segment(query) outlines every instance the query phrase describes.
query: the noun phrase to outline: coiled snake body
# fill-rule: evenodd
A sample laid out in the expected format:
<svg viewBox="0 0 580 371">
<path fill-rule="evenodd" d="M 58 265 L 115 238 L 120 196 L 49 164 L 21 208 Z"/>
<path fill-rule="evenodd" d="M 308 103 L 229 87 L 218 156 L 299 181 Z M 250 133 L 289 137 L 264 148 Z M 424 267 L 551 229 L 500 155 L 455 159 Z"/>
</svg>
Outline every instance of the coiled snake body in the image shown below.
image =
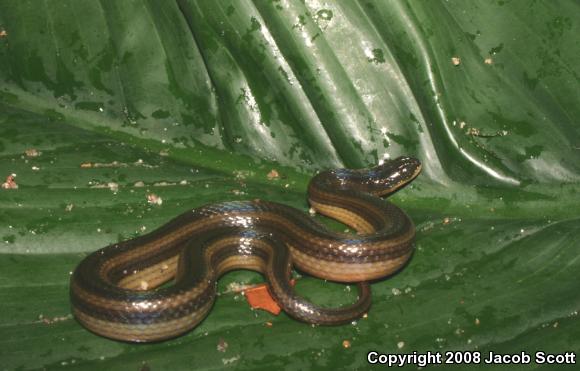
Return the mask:
<svg viewBox="0 0 580 371">
<path fill-rule="evenodd" d="M 400 157 L 373 168 L 358 170 L 339 169 L 320 173 L 311 180 L 308 190 L 310 204 L 316 210 L 357 230 L 357 235 L 331 231 L 303 212 L 281 204 L 260 200 L 223 203 L 203 206 L 184 213 L 149 234 L 105 247 L 87 256 L 78 266 L 71 277 L 70 292 L 73 314 L 82 325 L 100 335 L 113 339 L 135 342 L 159 341 L 180 335 L 190 330 L 205 318 L 215 300 L 217 278 L 227 271 L 243 268 L 261 272 L 266 278 L 271 293 L 283 310 L 293 317 L 308 323 L 331 325 L 349 322 L 367 312 L 371 304 L 369 281 L 389 275 L 404 265 L 412 254 L 415 231 L 412 221 L 401 209 L 379 197 L 390 194 L 413 180 L 422 169 L 419 161 L 409 157 Z M 340 282 L 357 282 L 359 293 L 357 302 L 347 307 L 333 308 L 320 307 L 296 295 L 289 282 L 292 266 L 317 277 Z M 173 279 L 173 285 L 158 287 Z"/>
</svg>

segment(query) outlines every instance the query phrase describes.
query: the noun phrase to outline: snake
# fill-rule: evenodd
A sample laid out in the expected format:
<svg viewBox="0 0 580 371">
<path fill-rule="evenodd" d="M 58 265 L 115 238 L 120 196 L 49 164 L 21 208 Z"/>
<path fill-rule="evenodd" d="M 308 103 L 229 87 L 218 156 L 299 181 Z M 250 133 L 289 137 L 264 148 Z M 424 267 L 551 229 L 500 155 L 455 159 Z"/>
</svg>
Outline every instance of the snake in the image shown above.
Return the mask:
<svg viewBox="0 0 580 371">
<path fill-rule="evenodd" d="M 308 201 L 315 212 L 334 219 L 354 229 L 357 233 L 339 232 L 326 226 L 308 213 L 280 203 L 258 199 L 243 201 L 228 201 L 205 205 L 186 211 L 150 233 L 106 246 L 84 257 L 71 275 L 70 296 L 72 313 L 79 323 L 93 333 L 114 340 L 139 343 L 158 342 L 186 334 L 206 318 L 215 302 L 219 277 L 232 270 L 247 269 L 259 272 L 264 276 L 271 296 L 289 316 L 306 323 L 321 325 L 336 325 L 348 323 L 366 314 L 371 306 L 370 282 L 392 275 L 406 265 L 414 250 L 415 228 L 411 219 L 402 209 L 384 199 L 412 181 L 421 171 L 420 160 L 403 155 L 366 169 L 336 169 L 319 172 L 308 182 Z M 318 278 L 337 282 L 357 284 L 358 296 L 355 302 L 336 307 L 318 305 L 298 295 L 290 281 L 293 268 Z"/>
</svg>

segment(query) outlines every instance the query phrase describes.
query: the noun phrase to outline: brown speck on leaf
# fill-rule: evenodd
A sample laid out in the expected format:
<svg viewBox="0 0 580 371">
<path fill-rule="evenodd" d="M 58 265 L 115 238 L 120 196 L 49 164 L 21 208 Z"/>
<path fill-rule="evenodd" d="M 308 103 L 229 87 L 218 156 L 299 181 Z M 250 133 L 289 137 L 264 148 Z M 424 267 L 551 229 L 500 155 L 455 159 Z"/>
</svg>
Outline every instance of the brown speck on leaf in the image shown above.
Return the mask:
<svg viewBox="0 0 580 371">
<path fill-rule="evenodd" d="M 143 290 L 147 290 L 149 286 L 148 282 L 144 280 L 141 280 L 140 285 L 140 289 Z"/>
<path fill-rule="evenodd" d="M 451 58 L 451 61 L 454 66 L 457 66 L 461 64 L 461 58 L 457 56 L 455 56 Z"/>
<path fill-rule="evenodd" d="M 272 169 L 267 175 L 268 180 L 271 180 L 278 179 L 280 176 L 276 169 Z"/>
<path fill-rule="evenodd" d="M 6 177 L 6 180 L 1 186 L 2 189 L 18 189 L 18 185 L 15 181 L 16 174 L 11 174 Z"/>
<path fill-rule="evenodd" d="M 228 343 L 222 338 L 220 338 L 217 345 L 217 350 L 220 352 L 226 352 L 226 351 L 228 347 Z"/>
<path fill-rule="evenodd" d="M 273 323 L 269 321 L 267 321 L 266 323 L 265 321 L 265 326 L 270 328 L 273 327 Z"/>
<path fill-rule="evenodd" d="M 25 155 L 28 157 L 36 157 L 40 156 L 41 152 L 34 148 L 30 148 L 25 150 Z"/>
<path fill-rule="evenodd" d="M 161 205 L 162 203 L 162 198 L 152 193 L 147 195 L 147 200 L 149 204 Z"/>
<path fill-rule="evenodd" d="M 1 31 L 0 29 L 0 38 L 6 37 L 8 36 L 8 32 L 7 34 L 6 30 L 2 29 Z"/>
<path fill-rule="evenodd" d="M 84 162 L 86 163 L 81 163 L 80 167 L 83 168 L 92 168 L 93 166 L 91 162 Z"/>
<path fill-rule="evenodd" d="M 342 344 L 343 348 L 347 349 L 351 347 L 351 342 L 348 340 L 343 340 Z"/>
</svg>

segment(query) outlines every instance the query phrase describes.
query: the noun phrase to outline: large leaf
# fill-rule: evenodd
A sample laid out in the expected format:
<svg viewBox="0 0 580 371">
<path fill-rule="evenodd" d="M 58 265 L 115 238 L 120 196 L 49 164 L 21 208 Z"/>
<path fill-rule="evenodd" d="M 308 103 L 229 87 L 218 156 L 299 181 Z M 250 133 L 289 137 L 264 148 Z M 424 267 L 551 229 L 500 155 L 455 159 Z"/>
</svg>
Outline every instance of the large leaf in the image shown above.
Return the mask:
<svg viewBox="0 0 580 371">
<path fill-rule="evenodd" d="M 454 350 L 552 352 L 580 351 L 579 307 L 580 175 L 580 43 L 580 6 L 575 1 L 343 1 L 339 2 L 257 1 L 18 1 L 0 0 L 0 178 L 15 173 L 19 189 L 0 191 L 0 351 L 0 365 L 5 369 L 69 368 L 92 369 L 196 369 L 225 367 L 366 367 L 366 352 L 401 353 Z M 250 310 L 242 297 L 231 290 L 235 285 L 262 281 L 257 274 L 236 271 L 220 280 L 220 296 L 208 318 L 188 335 L 161 344 L 133 345 L 103 339 L 86 331 L 69 315 L 68 278 L 77 263 L 89 252 L 110 243 L 145 233 L 191 207 L 224 200 L 264 198 L 307 210 L 305 195 L 308 179 L 319 168 L 364 167 L 401 154 L 417 156 L 424 164 L 424 172 L 415 183 L 392 198 L 413 217 L 418 227 L 416 254 L 401 273 L 373 284 L 374 303 L 368 317 L 341 327 L 310 327 L 288 318 Z M 304 276 L 298 283 L 298 291 L 317 302 L 333 306 L 354 300 L 350 288 Z M 163 205 L 149 205 L 146 196 L 152 193 L 162 197 Z M 282 177 L 271 180 L 266 175 L 275 168 Z M 534 363 L 513 368 L 546 368 Z"/>
</svg>

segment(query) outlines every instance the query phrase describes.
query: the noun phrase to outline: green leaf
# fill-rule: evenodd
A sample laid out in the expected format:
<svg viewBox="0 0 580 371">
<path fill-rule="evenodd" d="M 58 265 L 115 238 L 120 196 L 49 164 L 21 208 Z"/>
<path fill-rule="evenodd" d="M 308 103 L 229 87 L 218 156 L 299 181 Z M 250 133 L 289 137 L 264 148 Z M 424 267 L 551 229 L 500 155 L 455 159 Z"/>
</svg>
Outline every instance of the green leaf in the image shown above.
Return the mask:
<svg viewBox="0 0 580 371">
<path fill-rule="evenodd" d="M 551 369 L 533 361 L 534 352 L 580 352 L 578 283 L 580 227 L 580 43 L 580 5 L 573 1 L 402 1 L 176 1 L 0 0 L 0 181 L 14 172 L 18 189 L 0 189 L 0 363 L 3 369 L 214 369 L 226 367 L 255 368 L 365 368 L 367 352 L 400 353 L 459 350 L 532 354 L 531 365 L 502 365 L 511 369 Z M 108 244 L 146 233 L 184 211 L 210 202 L 262 198 L 308 210 L 305 193 L 308 180 L 318 169 L 368 166 L 402 154 L 416 156 L 424 163 L 423 175 L 393 198 L 417 223 L 416 252 L 407 267 L 395 276 L 373 283 L 373 306 L 367 318 L 340 327 L 311 327 L 286 317 L 250 310 L 243 297 L 231 291 L 232 285 L 261 282 L 261 276 L 250 272 L 233 272 L 220 279 L 219 298 L 207 319 L 188 335 L 159 344 L 133 345 L 100 338 L 81 327 L 69 314 L 68 284 L 70 272 L 86 254 Z M 355 299 L 349 287 L 303 276 L 296 289 L 318 304 L 338 305 Z M 147 203 L 150 193 L 162 198 L 161 206 Z M 272 168 L 280 172 L 280 179 L 267 179 Z"/>
</svg>

